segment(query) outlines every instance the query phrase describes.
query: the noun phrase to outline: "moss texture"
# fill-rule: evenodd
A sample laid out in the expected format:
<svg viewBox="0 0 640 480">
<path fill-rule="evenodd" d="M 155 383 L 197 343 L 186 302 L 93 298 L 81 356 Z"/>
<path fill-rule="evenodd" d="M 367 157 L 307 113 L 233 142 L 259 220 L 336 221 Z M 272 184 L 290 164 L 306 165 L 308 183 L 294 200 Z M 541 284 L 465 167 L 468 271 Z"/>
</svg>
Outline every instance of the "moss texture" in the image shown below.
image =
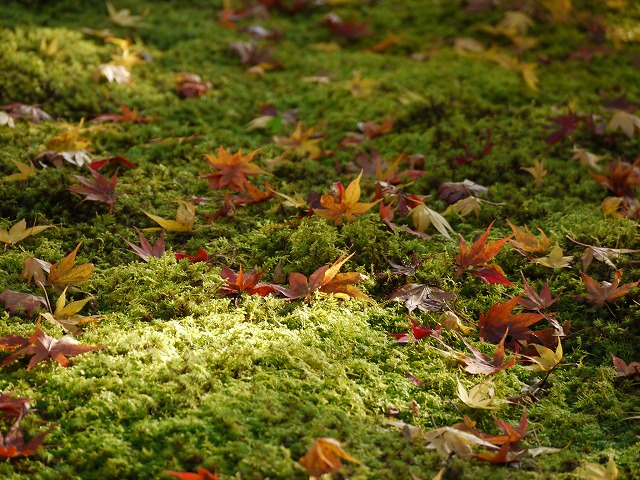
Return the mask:
<svg viewBox="0 0 640 480">
<path fill-rule="evenodd" d="M 95 274 L 69 297 L 94 296 L 81 313 L 101 315 L 102 321 L 85 326 L 80 342 L 107 348 L 74 358 L 69 369 L 49 362 L 26 372 L 24 359 L 1 369 L 0 392 L 33 398 L 36 411 L 25 424 L 28 437 L 44 429 L 37 419 L 58 424 L 35 455 L 0 462 L 2 479 L 170 479 L 162 470 L 218 470 L 222 479 L 304 479 L 305 470 L 297 461 L 317 437 L 336 437 L 364 466 L 347 463 L 334 479 L 431 478 L 445 466 L 445 479 L 566 479 L 583 462 L 604 463 L 612 452 L 623 479 L 640 478 L 638 382 L 616 378 L 609 352 L 629 361 L 640 360 L 638 290 L 600 309 L 585 302 L 579 259 L 585 248 L 567 239 L 609 248 L 640 249 L 637 219 L 604 217 L 600 206 L 608 191 L 594 180 L 588 167 L 571 158 L 573 143 L 602 157 L 601 165 L 620 159 L 632 162 L 640 153 L 640 137 L 610 131 L 598 136 L 583 126 L 551 146 L 544 141 L 553 118 L 573 112 L 611 118 L 604 101 L 625 94 L 628 101 L 640 101 L 638 43 L 620 41 L 619 28 L 631 31 L 640 20 L 640 5 L 632 1 L 622 9 L 575 0 L 569 21 L 556 21 L 543 2 L 523 2 L 534 21 L 528 35 L 538 41 L 532 49 L 513 54 L 511 42 L 482 28 L 502 21 L 509 5 L 469 14 L 463 1 L 311 2 L 301 13 L 289 14 L 274 8 L 225 28 L 217 19 L 223 5 L 207 1 L 115 2 L 137 14 L 151 7 L 142 27 L 130 29 L 110 23 L 104 3 L 92 2 L 5 1 L 0 8 L 0 103 L 38 104 L 57 121 L 34 123 L 17 118 L 15 128 L 0 124 L 0 229 L 22 220 L 55 226 L 0 251 L 0 288 L 40 294 L 20 278 L 24 260 L 31 256 L 56 263 L 83 241 L 76 263 L 93 262 Z M 408 280 L 457 292 L 456 310 L 473 323 L 494 304 L 522 292 L 521 271 L 538 292 L 545 280 L 561 299 L 553 308 L 562 324 L 571 321 L 563 363 L 550 376 L 537 402 L 527 407 L 532 433 L 523 446 L 565 447 L 562 451 L 520 463 L 514 468 L 458 458 L 443 459 L 420 439 L 409 442 L 385 421 L 390 410 L 398 410 L 397 419 L 426 429 L 458 423 L 468 414 L 488 433 L 498 433 L 490 412 L 469 409 L 457 399 L 457 378 L 468 387 L 479 382 L 434 348 L 442 347 L 430 338 L 401 347 L 388 334 L 407 330 L 406 308 L 385 298 Z M 231 191 L 210 190 L 199 174 L 212 172 L 203 155 L 216 153 L 221 145 L 231 152 L 260 148 L 255 162 L 273 174 L 268 181 L 283 195 L 328 193 L 336 180 L 349 184 L 359 171 L 353 160 L 356 151 L 378 150 L 386 160 L 403 153 L 424 155 L 423 175 L 405 188 L 409 194 L 428 195 L 427 205 L 440 213 L 448 206 L 437 195 L 441 182 L 469 179 L 490 189 L 478 216 L 447 216 L 455 231 L 471 241 L 493 221 L 492 240 L 512 234 L 506 219 L 519 226 L 540 227 L 575 260 L 570 268 L 553 270 L 530 262 L 509 245 L 495 258 L 515 287 L 487 285 L 471 275 L 455 276 L 454 259 L 459 247 L 430 228 L 431 240 L 391 231 L 380 219 L 376 208 L 341 225 L 281 205 L 283 198 L 236 207 L 234 214 L 209 222 L 205 217 L 218 211 Z M 114 210 L 68 191 L 78 175 L 90 176 L 87 167 L 42 168 L 35 159 L 53 137 L 100 114 L 118 112 L 120 103 L 156 119 L 148 123 L 83 124 L 93 159 L 124 155 L 139 168 L 120 168 Z M 222 295 L 221 265 L 262 269 L 270 282 L 276 269 L 308 275 L 347 252 L 354 253 L 343 269 L 368 275 L 361 288 L 376 301 L 372 304 L 315 294 L 306 301 L 286 301 L 277 295 Z M 193 232 L 165 233 L 166 255 L 143 263 L 123 240 L 137 241 L 135 230 L 156 226 L 144 212 L 174 219 L 178 200 L 200 199 Z M 294 108 L 303 125 L 324 133 L 320 159 L 284 154 L 271 135 L 289 136 L 296 126 L 273 121 L 268 129 L 245 129 L 268 102 L 282 113 Z M 228 46 L 251 38 L 239 28 L 256 24 L 284 32 L 280 41 L 265 41 L 284 68 L 253 76 Z M 96 78 L 95 73 L 119 48 L 81 29 L 110 29 L 112 36 L 130 39 L 143 62 L 130 68 L 135 84 L 123 85 Z M 520 73 L 478 54 L 456 52 L 455 41 L 464 37 L 505 49 L 522 64 L 536 63 L 539 91 L 528 88 Z M 542 378 L 519 365 L 490 378 L 501 400 Z M 352 148 L 339 147 L 346 133 L 364 120 L 382 121 L 394 115 L 393 130 Z M 368 24 L 373 34 L 352 41 L 334 37 L 324 23 L 328 13 Z M 194 72 L 211 85 L 202 97 L 180 98 L 173 83 L 178 72 Z M 0 309 L 0 335 L 33 333 L 35 320 Z M 388 261 L 408 263 L 414 251 L 423 263 L 409 280 L 390 275 Z M 627 283 L 640 278 L 637 253 L 613 259 Z M 367 99 L 352 94 L 348 84 L 355 72 L 378 83 Z M 201 248 L 220 255 L 207 264 L 176 260 L 173 253 Z M 594 39 L 604 24 L 602 51 L 588 61 L 569 57 Z M 16 171 L 12 160 L 36 163 L 36 175 L 22 183 L 2 179 Z M 491 413 L 515 424 L 523 414 L 523 407 L 504 404 Z M 587 273 L 594 278 L 611 282 L 615 269 L 595 260 Z M 523 167 L 530 167 L 538 157 L 549 171 L 538 188 Z M 489 131 L 494 148 L 485 156 L 461 165 L 454 158 L 480 151 Z M 367 49 L 392 33 L 400 40 L 379 53 Z M 362 178 L 362 202 L 373 198 L 375 178 Z M 467 340 L 487 354 L 495 349 L 472 332 Z M 443 342 L 465 350 L 457 335 L 443 329 Z M 439 314 L 413 312 L 422 323 L 435 324 Z M 42 324 L 49 335 L 61 337 L 59 328 Z M 327 76 L 327 84 L 305 81 L 313 76 Z M 419 387 L 407 379 L 407 371 L 425 383 Z M 243 2 L 229 2 L 239 11 Z"/>
</svg>

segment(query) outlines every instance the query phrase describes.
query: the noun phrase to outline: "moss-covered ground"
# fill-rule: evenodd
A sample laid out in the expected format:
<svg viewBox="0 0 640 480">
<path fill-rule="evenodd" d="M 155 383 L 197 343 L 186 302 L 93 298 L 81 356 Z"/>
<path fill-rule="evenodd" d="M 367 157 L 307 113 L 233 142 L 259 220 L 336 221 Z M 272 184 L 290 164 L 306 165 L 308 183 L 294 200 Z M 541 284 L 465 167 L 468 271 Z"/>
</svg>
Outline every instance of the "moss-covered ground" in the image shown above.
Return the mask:
<svg viewBox="0 0 640 480">
<path fill-rule="evenodd" d="M 225 4 L 243 17 L 220 22 L 221 2 L 117 0 L 113 7 L 141 14 L 149 8 L 142 25 L 126 28 L 110 21 L 103 2 L 6 0 L 0 7 L 0 103 L 37 104 L 56 120 L 33 123 L 26 117 L 0 128 L 0 229 L 20 221 L 54 226 L 0 251 L 0 289 L 43 294 L 20 278 L 25 258 L 34 257 L 53 263 L 62 259 L 82 241 L 76 263 L 92 262 L 96 269 L 88 282 L 66 293 L 72 300 L 93 296 L 81 314 L 102 316 L 101 321 L 85 325 L 80 343 L 107 347 L 72 359 L 69 368 L 46 361 L 27 371 L 27 356 L 0 370 L 0 391 L 34 399 L 24 425 L 27 439 L 44 430 L 43 421 L 57 424 L 34 455 L 0 461 L 0 477 L 7 479 L 169 479 L 162 471 L 218 470 L 222 479 L 304 479 L 307 475 L 298 460 L 317 437 L 335 437 L 363 466 L 347 462 L 334 479 L 430 479 L 445 466 L 444 479 L 567 479 L 584 462 L 605 464 L 611 453 L 623 479 L 640 478 L 640 404 L 637 380 L 616 378 L 610 352 L 628 362 L 640 360 L 638 289 L 602 308 L 585 301 L 580 258 L 585 248 L 567 239 L 608 248 L 640 249 L 637 210 L 602 213 L 601 204 L 610 193 L 592 177 L 593 169 L 573 158 L 575 145 L 599 156 L 603 176 L 610 161 L 633 162 L 640 154 L 639 127 L 630 137 L 606 124 L 614 114 L 610 100 L 626 94 L 627 103 L 615 105 L 632 113 L 640 97 L 639 3 L 575 1 L 564 16 L 560 2 L 469 2 L 489 7 L 471 14 L 467 2 L 439 0 L 312 2 L 293 15 L 273 7 L 246 13 L 240 0 Z M 546 280 L 559 301 L 552 308 L 561 324 L 571 323 L 563 343 L 564 358 L 527 408 L 530 430 L 521 447 L 556 447 L 564 450 L 504 466 L 467 458 L 443 458 L 421 438 L 409 441 L 385 420 L 392 418 L 428 430 L 458 423 L 468 414 L 484 432 L 499 434 L 492 415 L 516 424 L 525 407 L 502 402 L 493 412 L 468 408 L 457 397 L 457 379 L 468 388 L 486 379 L 464 373 L 433 337 L 400 346 L 390 334 L 408 330 L 405 306 L 386 297 L 406 282 L 429 284 L 457 294 L 455 306 L 466 326 L 475 327 L 481 313 L 523 291 L 520 271 L 538 292 Z M 440 183 L 469 180 L 489 188 L 478 215 L 446 216 L 455 232 L 449 241 L 430 226 L 430 240 L 401 231 L 412 219 L 397 216 L 395 233 L 382 222 L 377 207 L 340 224 L 283 204 L 283 196 L 235 208 L 213 221 L 207 219 L 238 192 L 211 189 L 199 175 L 213 172 L 203 154 L 217 155 L 220 145 L 232 153 L 260 148 L 253 161 L 271 174 L 268 182 L 283 195 L 329 194 L 333 182 L 351 183 L 360 170 L 353 157 L 376 149 L 388 161 L 400 154 L 424 156 L 414 167 L 425 175 L 404 180 L 408 194 L 431 195 L 424 202 L 439 213 L 448 206 L 437 194 Z M 280 294 L 224 296 L 220 265 L 265 270 L 263 281 L 273 281 L 276 269 L 308 275 L 346 253 L 355 253 L 342 269 L 368 275 L 361 287 L 375 302 L 315 294 L 304 300 L 286 301 Z M 493 220 L 492 241 L 512 234 L 506 219 L 521 227 L 540 228 L 574 260 L 569 267 L 554 269 L 532 262 L 507 244 L 495 259 L 515 286 L 489 285 L 469 274 L 455 277 L 459 233 L 472 242 Z M 50 140 L 82 122 L 80 137 L 88 139 L 91 158 L 125 156 L 138 169 L 119 168 L 114 209 L 67 190 L 90 171 L 63 160 L 61 169 L 35 157 L 56 144 Z M 143 262 L 124 241 L 138 242 L 135 229 L 158 227 L 144 212 L 175 219 L 177 200 L 198 203 L 192 232 L 165 232 L 166 255 Z M 256 40 L 270 47 L 282 69 L 242 63 L 229 43 L 252 38 L 242 28 L 255 25 L 283 33 L 280 40 Z M 272 136 L 288 137 L 296 127 L 283 114 L 294 108 L 303 127 L 322 133 L 318 158 L 277 145 Z M 109 29 L 113 37 L 130 39 L 132 83 L 120 84 L 95 75 L 99 65 L 121 62 L 123 46 L 82 31 Z M 515 395 L 545 376 L 518 365 L 489 377 L 499 401 Z M 359 121 L 381 122 L 395 116 L 391 131 L 351 147 L 339 145 Z M 0 336 L 33 334 L 36 318 L 0 309 Z M 99 114 L 118 113 L 120 103 L 156 119 L 147 123 L 89 123 Z M 178 96 L 174 79 L 179 72 L 195 73 L 209 83 L 203 96 Z M 545 142 L 554 119 L 571 112 L 583 118 L 575 130 L 552 144 Z M 497 34 L 490 31 L 515 9 L 533 21 L 526 33 Z M 344 39 L 359 28 L 342 27 L 337 37 L 326 25 L 329 12 L 367 26 L 371 34 Z M 625 284 L 640 279 L 637 253 L 613 258 Z M 393 276 L 387 261 L 409 264 L 414 251 L 423 262 L 411 277 Z M 587 273 L 598 281 L 612 281 L 615 268 L 595 259 Z M 3 179 L 17 171 L 11 160 L 35 164 L 35 175 L 22 182 Z M 281 114 L 262 128 L 246 128 L 270 102 Z M 174 252 L 194 254 L 200 246 L 213 256 L 210 262 L 177 261 Z M 526 170 L 537 158 L 548 172 L 537 184 Z M 375 176 L 362 177 L 362 202 L 373 199 Z M 627 205 L 637 202 L 638 172 L 630 172 Z M 454 331 L 442 329 L 442 341 L 460 350 L 466 349 Z M 413 317 L 433 327 L 441 314 L 415 311 Z M 496 347 L 480 341 L 475 329 L 466 340 L 488 354 Z M 353 87 L 356 76 L 375 82 L 369 95 Z M 43 321 L 41 327 L 55 339 L 63 336 L 60 328 Z M 248 181 L 262 189 L 265 177 L 251 176 Z M 493 147 L 480 154 L 488 134 Z M 51 303 L 60 294 L 48 288 Z M 154 242 L 159 233 L 143 231 Z M 100 170 L 109 177 L 116 167 Z"/>
</svg>

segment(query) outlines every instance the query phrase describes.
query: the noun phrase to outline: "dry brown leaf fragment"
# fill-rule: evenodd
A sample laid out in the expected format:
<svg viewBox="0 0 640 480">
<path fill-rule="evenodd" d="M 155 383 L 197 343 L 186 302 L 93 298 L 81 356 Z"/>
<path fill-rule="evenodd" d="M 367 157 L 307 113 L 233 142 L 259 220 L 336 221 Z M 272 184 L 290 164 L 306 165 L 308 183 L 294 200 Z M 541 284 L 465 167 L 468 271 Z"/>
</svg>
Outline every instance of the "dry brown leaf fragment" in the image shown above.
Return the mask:
<svg viewBox="0 0 640 480">
<path fill-rule="evenodd" d="M 587 247 L 580 258 L 582 262 L 582 269 L 585 273 L 594 259 L 602 262 L 614 269 L 618 270 L 612 260 L 620 258 L 620 255 L 640 252 L 640 250 L 628 249 L 618 249 L 602 247 L 597 247 L 579 242 L 567 236 L 568 239 L 577 244 Z"/>
<path fill-rule="evenodd" d="M 147 8 L 141 15 L 133 15 L 130 10 L 126 8 L 118 11 L 111 2 L 107 0 L 106 6 L 110 21 L 119 26 L 126 28 L 139 28 L 148 26 L 143 21 L 145 17 L 149 15 L 151 9 Z"/>
<path fill-rule="evenodd" d="M 49 262 L 33 257 L 30 257 L 26 259 L 25 258 L 23 271 L 21 275 L 21 279 L 26 281 L 29 286 L 33 279 L 36 285 L 41 285 L 43 286 L 48 284 L 45 274 L 49 273 L 51 265 Z"/>
<path fill-rule="evenodd" d="M 342 467 L 341 459 L 353 462 L 359 465 L 363 465 L 360 461 L 350 455 L 343 449 L 341 444 L 338 440 L 331 438 L 317 438 L 308 450 L 305 456 L 301 457 L 299 461 L 307 471 L 309 476 L 315 478 L 319 478 L 326 474 L 339 471 Z"/>
<path fill-rule="evenodd" d="M 60 261 L 50 266 L 49 274 L 47 279 L 48 283 L 54 286 L 59 292 L 70 286 L 77 286 L 86 283 L 92 274 L 95 266 L 91 263 L 74 266 L 76 255 L 82 243 L 81 241 L 73 251 Z"/>
<path fill-rule="evenodd" d="M 579 160 L 581 165 L 587 166 L 598 172 L 601 168 L 599 164 L 600 158 L 596 155 L 590 152 L 585 149 L 581 148 L 574 144 L 573 149 L 574 154 L 571 158 L 571 160 Z"/>
<path fill-rule="evenodd" d="M 455 293 L 445 291 L 433 286 L 422 284 L 409 283 L 399 288 L 390 294 L 388 298 L 391 300 L 399 300 L 404 302 L 410 314 L 416 308 L 422 311 L 432 311 L 432 312 L 444 310 L 447 306 L 447 301 L 457 297 Z"/>
<path fill-rule="evenodd" d="M 612 360 L 616 373 L 616 377 L 633 378 L 640 381 L 640 362 L 636 361 L 633 361 L 628 364 L 620 358 L 615 356 L 611 353 Z"/>
<path fill-rule="evenodd" d="M 22 312 L 26 312 L 28 316 L 33 317 L 38 309 L 46 306 L 46 300 L 43 296 L 38 296 L 28 293 L 18 292 L 13 290 L 5 289 L 0 295 L 0 302 L 4 303 L 4 308 L 14 315 L 16 315 Z"/>
</svg>

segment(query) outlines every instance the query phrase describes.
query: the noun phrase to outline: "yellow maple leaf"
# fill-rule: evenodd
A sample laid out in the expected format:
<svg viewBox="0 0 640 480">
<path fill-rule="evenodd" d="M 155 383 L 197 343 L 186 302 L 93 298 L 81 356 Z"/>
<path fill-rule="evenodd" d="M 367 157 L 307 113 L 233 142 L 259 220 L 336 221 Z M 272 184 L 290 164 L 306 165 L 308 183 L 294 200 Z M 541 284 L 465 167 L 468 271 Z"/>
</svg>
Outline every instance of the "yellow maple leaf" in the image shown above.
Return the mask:
<svg viewBox="0 0 640 480">
<path fill-rule="evenodd" d="M 457 395 L 463 403 L 472 408 L 481 409 L 492 409 L 497 407 L 494 395 L 494 389 L 490 384 L 483 382 L 473 387 L 468 391 L 463 387 L 458 378 L 457 385 Z"/>
<path fill-rule="evenodd" d="M 549 173 L 544 167 L 544 160 L 540 160 L 536 158 L 532 167 L 521 167 L 521 170 L 527 171 L 529 173 L 534 177 L 534 184 L 536 188 L 540 188 L 543 183 L 543 178 Z"/>
<path fill-rule="evenodd" d="M 53 285 L 57 290 L 62 290 L 69 286 L 76 286 L 87 282 L 93 272 L 94 268 L 93 263 L 86 263 L 78 266 L 74 266 L 76 255 L 82 243 L 81 241 L 73 251 L 60 261 L 50 266 L 49 273 L 47 280 L 49 284 Z"/>
<path fill-rule="evenodd" d="M 81 333 L 80 325 L 87 323 L 100 321 L 100 316 L 86 316 L 78 315 L 78 312 L 84 307 L 87 302 L 91 300 L 91 297 L 66 304 L 66 293 L 67 289 L 66 287 L 56 302 L 56 307 L 54 312 L 46 312 L 41 315 L 51 323 L 60 327 L 66 332 L 77 334 Z"/>
<path fill-rule="evenodd" d="M 545 233 L 541 228 L 537 228 L 540 233 L 540 240 L 531 232 L 525 224 L 525 230 L 523 230 L 513 224 L 508 220 L 507 221 L 515 238 L 508 241 L 515 247 L 520 250 L 531 253 L 544 253 L 550 248 L 550 242 Z"/>
<path fill-rule="evenodd" d="M 150 13 L 149 7 L 140 15 L 132 15 L 130 10 L 128 9 L 117 10 L 111 2 L 107 1 L 106 6 L 110 21 L 119 26 L 126 28 L 138 28 L 148 26 L 141 21 Z"/>
<path fill-rule="evenodd" d="M 18 161 L 12 159 L 11 161 L 15 164 L 18 169 L 20 173 L 12 174 L 4 177 L 5 181 L 27 181 L 30 177 L 35 175 L 35 168 L 32 162 L 30 160 L 28 165 L 25 163 Z"/>
<path fill-rule="evenodd" d="M 318 135 L 315 131 L 315 127 L 311 127 L 303 131 L 302 125 L 299 121 L 295 130 L 289 137 L 279 136 L 274 136 L 273 140 L 276 145 L 287 148 L 287 153 L 298 153 L 302 155 L 308 155 L 311 160 L 321 157 L 322 151 L 318 144 L 322 139 L 323 135 L 318 136 Z"/>
<path fill-rule="evenodd" d="M 584 480 L 616 480 L 619 474 L 618 469 L 613 458 L 613 454 L 609 454 L 609 460 L 606 466 L 594 463 L 587 463 L 573 471 L 573 474 L 577 477 Z"/>
<path fill-rule="evenodd" d="M 607 127 L 611 131 L 621 130 L 627 137 L 632 138 L 636 132 L 640 132 L 640 117 L 622 110 L 618 110 L 611 119 Z"/>
<path fill-rule="evenodd" d="M 537 344 L 533 344 L 538 353 L 538 356 L 528 356 L 526 357 L 534 362 L 534 364 L 526 367 L 528 369 L 538 371 L 551 371 L 559 364 L 563 357 L 563 349 L 560 340 L 558 340 L 558 345 L 555 352 L 547 347 Z"/>
<path fill-rule="evenodd" d="M 353 72 L 353 78 L 344 82 L 344 88 L 350 91 L 353 96 L 360 98 L 366 98 L 370 96 L 375 88 L 378 84 L 379 80 L 372 79 L 368 78 L 362 78 L 360 69 Z"/>
<path fill-rule="evenodd" d="M 572 260 L 573 260 L 573 256 L 563 256 L 563 251 L 561 247 L 557 244 L 551 249 L 549 256 L 537 258 L 533 260 L 534 262 L 547 267 L 555 269 L 561 268 L 565 268 L 569 267 Z"/>
<path fill-rule="evenodd" d="M 361 195 L 360 180 L 364 172 L 361 170 L 360 174 L 345 189 L 339 181 L 336 185 L 337 191 L 337 195 L 326 194 L 321 197 L 320 202 L 323 208 L 314 210 L 315 213 L 321 217 L 333 220 L 337 224 L 342 223 L 343 217 L 349 220 L 354 220 L 356 215 L 362 214 L 366 212 L 378 202 L 368 203 L 361 203 L 359 200 Z"/>
<path fill-rule="evenodd" d="M 144 213 L 150 218 L 160 225 L 160 226 L 168 231 L 177 232 L 188 232 L 192 230 L 195 222 L 195 205 L 181 200 L 174 201 L 179 204 L 178 210 L 176 216 L 176 220 L 168 220 L 156 215 L 151 214 L 145 211 Z"/>
<path fill-rule="evenodd" d="M 26 226 L 26 220 L 22 218 L 22 220 L 13 225 L 8 231 L 6 230 L 0 229 L 0 242 L 7 244 L 15 244 L 32 235 L 39 233 L 45 229 L 51 227 L 51 225 L 41 226 L 35 226 L 28 228 Z"/>
</svg>

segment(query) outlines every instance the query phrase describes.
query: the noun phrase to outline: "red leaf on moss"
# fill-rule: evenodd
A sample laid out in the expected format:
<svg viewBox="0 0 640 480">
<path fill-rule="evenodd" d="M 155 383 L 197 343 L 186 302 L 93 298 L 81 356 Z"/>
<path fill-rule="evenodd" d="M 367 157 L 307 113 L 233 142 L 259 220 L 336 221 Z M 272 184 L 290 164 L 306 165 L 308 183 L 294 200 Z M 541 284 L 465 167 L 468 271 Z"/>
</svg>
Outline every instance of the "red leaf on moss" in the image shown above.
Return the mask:
<svg viewBox="0 0 640 480">
<path fill-rule="evenodd" d="M 543 319 L 544 315 L 537 313 L 527 313 L 511 314 L 512 310 L 516 307 L 522 296 L 517 296 L 501 304 L 494 304 L 485 315 L 481 313 L 479 321 L 479 335 L 481 340 L 490 342 L 495 344 L 502 338 L 502 343 L 506 337 L 508 348 L 513 349 L 518 341 L 522 341 L 526 340 L 531 332 L 527 327 Z"/>
<path fill-rule="evenodd" d="M 221 288 L 222 293 L 229 295 L 243 292 L 265 296 L 277 288 L 273 285 L 259 282 L 265 271 L 250 270 L 245 276 L 242 270 L 241 264 L 238 273 L 233 272 L 228 266 L 222 265 L 221 277 L 227 281 L 227 284 Z"/>
<path fill-rule="evenodd" d="M 167 470 L 164 470 L 163 473 L 173 475 L 183 480 L 218 480 L 219 477 L 217 472 L 213 473 L 203 468 L 198 468 L 197 473 L 183 472 L 179 472 Z"/>
<path fill-rule="evenodd" d="M 33 317 L 38 309 L 46 306 L 46 299 L 43 297 L 27 293 L 23 293 L 7 289 L 0 293 L 0 302 L 3 302 L 4 308 L 14 315 L 16 315 L 22 312 L 26 312 L 29 317 Z"/>
<path fill-rule="evenodd" d="M 176 260 L 187 259 L 192 263 L 201 262 L 208 262 L 211 258 L 205 250 L 200 246 L 196 254 L 192 256 L 187 254 L 181 253 L 174 253 Z"/>
<path fill-rule="evenodd" d="M 93 169 L 89 169 L 94 181 L 78 175 L 73 176 L 82 184 L 68 188 L 69 191 L 82 195 L 86 195 L 80 203 L 87 201 L 96 201 L 105 203 L 110 206 L 110 213 L 112 210 L 115 202 L 119 194 L 114 193 L 118 179 L 118 171 L 117 170 L 109 180 L 107 178 Z"/>
<path fill-rule="evenodd" d="M 342 18 L 335 14 L 332 13 L 325 16 L 324 21 L 326 25 L 334 36 L 338 38 L 343 38 L 349 40 L 356 40 L 362 37 L 367 36 L 372 34 L 372 32 L 368 25 L 364 22 L 358 23 L 353 19 L 346 21 L 342 20 Z"/>
<path fill-rule="evenodd" d="M 0 432 L 0 457 L 13 458 L 20 457 L 24 457 L 32 455 L 41 447 L 45 437 L 56 425 L 52 425 L 45 431 L 33 437 L 27 442 L 25 442 L 23 433 L 21 427 L 21 422 L 22 418 L 20 415 L 4 437 Z"/>
<path fill-rule="evenodd" d="M 0 395 L 0 418 L 17 418 L 24 415 L 30 411 L 30 401 L 34 399 L 17 397 L 11 398 L 15 392 L 8 392 L 8 393 Z"/>
<path fill-rule="evenodd" d="M 630 289 L 636 287 L 640 284 L 640 280 L 620 286 L 618 286 L 624 270 L 617 270 L 614 275 L 614 281 L 609 284 L 601 284 L 591 277 L 580 271 L 587 293 L 587 298 L 594 306 L 602 306 L 606 303 L 611 303 L 616 299 L 629 293 Z"/>
<path fill-rule="evenodd" d="M 616 371 L 616 376 L 619 377 L 633 378 L 640 381 L 640 362 L 633 361 L 628 364 L 623 360 L 621 358 L 617 357 L 610 353 L 614 367 Z"/>
<path fill-rule="evenodd" d="M 140 247 L 125 239 L 125 242 L 133 249 L 136 254 L 146 262 L 148 262 L 151 257 L 162 257 L 165 252 L 164 231 L 162 229 L 160 236 L 156 241 L 152 247 L 149 242 L 138 229 L 134 227 L 138 233 L 140 243 Z"/>
<path fill-rule="evenodd" d="M 94 160 L 89 164 L 89 168 L 96 171 L 101 170 L 104 166 L 109 165 L 114 165 L 118 164 L 128 168 L 135 169 L 139 168 L 135 164 L 129 161 L 123 156 L 116 156 L 102 159 L 98 159 Z"/>
<path fill-rule="evenodd" d="M 545 138 L 545 142 L 549 145 L 553 145 L 559 141 L 565 136 L 571 135 L 577 128 L 580 122 L 580 117 L 573 113 L 569 108 L 567 115 L 551 119 L 556 125 L 545 126 L 548 129 L 556 129 L 554 132 Z"/>
<path fill-rule="evenodd" d="M 459 278 L 470 266 L 472 269 L 468 271 L 488 283 L 499 283 L 510 286 L 514 286 L 504 276 L 501 268 L 496 265 L 486 264 L 498 254 L 510 237 L 506 237 L 487 244 L 488 236 L 494 221 L 487 228 L 485 232 L 469 247 L 461 234 L 460 237 L 459 254 L 454 256 L 457 266 L 456 278 Z"/>
</svg>

